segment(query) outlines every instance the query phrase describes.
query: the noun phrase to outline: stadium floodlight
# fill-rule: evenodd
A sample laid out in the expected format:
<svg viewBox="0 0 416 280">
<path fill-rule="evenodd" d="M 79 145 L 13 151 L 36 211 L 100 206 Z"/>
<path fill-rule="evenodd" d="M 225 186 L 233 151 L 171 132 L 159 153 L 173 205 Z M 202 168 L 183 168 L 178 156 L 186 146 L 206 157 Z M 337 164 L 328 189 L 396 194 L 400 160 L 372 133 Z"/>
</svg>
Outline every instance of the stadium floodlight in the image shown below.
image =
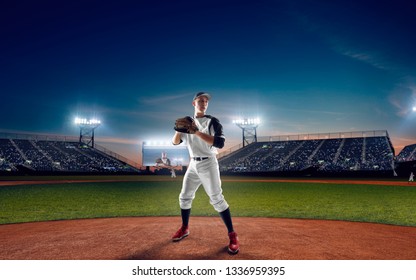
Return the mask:
<svg viewBox="0 0 416 280">
<path fill-rule="evenodd" d="M 79 141 L 80 145 L 85 144 L 94 148 L 94 131 L 97 127 L 101 125 L 101 120 L 94 118 L 88 119 L 84 118 L 76 117 L 74 121 L 75 124 L 79 126 L 80 130 L 80 132 Z"/>
<path fill-rule="evenodd" d="M 101 124 L 101 121 L 97 119 L 89 119 L 76 117 L 74 122 L 76 123 L 74 124 L 80 125 L 93 126 L 97 126 Z"/>
<path fill-rule="evenodd" d="M 233 123 L 238 125 L 239 126 L 256 126 L 260 124 L 260 119 L 258 118 L 247 118 L 243 119 L 239 119 L 233 120 Z"/>
<path fill-rule="evenodd" d="M 246 144 L 257 142 L 257 132 L 256 130 L 259 124 L 261 123 L 259 118 L 239 118 L 241 119 L 236 119 L 232 122 L 242 129 L 242 138 L 243 146 L 244 148 Z"/>
<path fill-rule="evenodd" d="M 167 146 L 171 146 L 173 145 L 171 141 L 165 140 L 147 140 L 149 141 L 144 141 L 142 145 L 145 146 L 151 146 L 158 147 L 158 146 L 162 147 Z"/>
</svg>

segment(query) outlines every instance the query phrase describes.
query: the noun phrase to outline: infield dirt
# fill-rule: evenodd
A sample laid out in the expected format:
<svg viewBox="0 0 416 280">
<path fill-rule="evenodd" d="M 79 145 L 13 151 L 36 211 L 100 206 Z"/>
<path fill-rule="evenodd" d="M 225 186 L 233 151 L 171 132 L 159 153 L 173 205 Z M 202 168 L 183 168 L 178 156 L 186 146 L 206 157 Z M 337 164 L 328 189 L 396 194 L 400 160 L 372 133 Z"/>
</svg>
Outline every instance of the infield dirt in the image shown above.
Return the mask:
<svg viewBox="0 0 416 280">
<path fill-rule="evenodd" d="M 234 218 L 235 225 L 241 244 L 241 251 L 236 255 L 228 255 L 226 247 L 229 240 L 220 217 L 192 217 L 189 236 L 179 242 L 172 242 L 170 238 L 180 224 L 180 217 L 137 217 L 131 218 L 94 219 L 30 223 L 6 225 L 0 226 L 0 260 L 113 260 L 128 259 L 151 260 L 220 260 L 260 260 L 273 259 L 296 260 L 412 260 L 416 259 L 416 228 L 366 223 L 355 223 L 339 221 L 305 220 L 266 218 Z"/>
</svg>

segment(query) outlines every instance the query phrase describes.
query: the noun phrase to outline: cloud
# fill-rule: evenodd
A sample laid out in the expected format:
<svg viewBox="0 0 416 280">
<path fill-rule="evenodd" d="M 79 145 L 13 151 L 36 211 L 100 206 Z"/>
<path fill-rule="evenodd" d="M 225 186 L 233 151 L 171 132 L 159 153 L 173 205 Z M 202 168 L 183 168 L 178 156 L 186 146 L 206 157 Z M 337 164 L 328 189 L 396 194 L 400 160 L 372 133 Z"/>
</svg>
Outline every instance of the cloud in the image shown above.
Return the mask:
<svg viewBox="0 0 416 280">
<path fill-rule="evenodd" d="M 347 1 L 341 1 L 338 6 L 337 2 L 325 4 L 308 1 L 306 5 L 310 5 L 310 8 L 307 12 L 299 7 L 291 9 L 291 14 L 303 29 L 317 37 L 327 44 L 335 52 L 342 55 L 367 64 L 379 69 L 387 71 L 396 71 L 401 70 L 401 66 L 388 57 L 393 58 L 399 56 L 395 53 L 388 53 L 385 47 L 381 48 L 379 46 L 385 46 L 389 36 L 393 41 L 394 35 L 385 33 L 379 34 L 374 28 L 382 28 L 384 18 L 376 11 L 371 10 L 370 14 L 374 14 L 374 19 L 370 20 L 362 13 L 355 18 L 353 23 L 345 15 L 349 13 L 354 13 L 360 8 L 360 4 L 352 4 Z M 328 18 L 322 15 L 330 15 Z M 381 49 L 386 51 L 382 53 Z M 389 44 L 393 46 L 396 44 Z"/>
<path fill-rule="evenodd" d="M 138 144 L 140 140 L 137 139 L 125 138 L 112 137 L 100 136 L 99 141 L 101 143 L 121 144 L 124 145 L 138 145 Z"/>
<path fill-rule="evenodd" d="M 140 97 L 138 101 L 143 104 L 147 105 L 168 104 L 173 101 L 182 100 L 180 99 L 188 98 L 190 101 L 192 98 L 192 94 L 190 93 L 180 93 L 178 94 L 162 94 L 158 96 L 150 96 L 150 94 L 145 96 Z"/>
<path fill-rule="evenodd" d="M 396 68 L 396 67 L 390 64 L 380 55 L 370 51 L 361 51 L 354 49 L 350 46 L 346 47 L 346 46 L 334 44 L 333 46 L 332 46 L 334 50 L 340 54 L 351 58 L 365 63 L 374 67 L 378 69 L 389 71 L 397 69 Z"/>
<path fill-rule="evenodd" d="M 337 111 L 332 111 L 314 110 L 296 109 L 281 108 L 280 110 L 284 110 L 289 111 L 306 114 L 306 115 L 311 114 L 327 115 L 338 116 L 342 116 L 346 115 L 346 113 Z M 347 114 L 356 114 L 356 112 L 350 112 Z"/>
<path fill-rule="evenodd" d="M 414 138 L 410 137 L 390 136 L 391 139 L 394 144 L 395 154 L 398 155 L 402 149 L 406 146 L 415 144 L 415 142 Z"/>
<path fill-rule="evenodd" d="M 375 42 L 364 44 L 360 38 L 347 33 L 338 32 L 338 29 L 334 30 L 325 25 L 316 22 L 312 25 L 316 27 L 312 29 L 309 27 L 308 29 L 313 31 L 322 38 L 323 41 L 326 42 L 333 51 L 339 54 L 364 63 L 378 69 L 386 71 L 398 71 L 400 67 L 387 58 L 388 53 L 382 53 L 379 48 L 375 48 L 376 43 Z M 341 24 L 339 29 L 343 29 Z"/>
</svg>

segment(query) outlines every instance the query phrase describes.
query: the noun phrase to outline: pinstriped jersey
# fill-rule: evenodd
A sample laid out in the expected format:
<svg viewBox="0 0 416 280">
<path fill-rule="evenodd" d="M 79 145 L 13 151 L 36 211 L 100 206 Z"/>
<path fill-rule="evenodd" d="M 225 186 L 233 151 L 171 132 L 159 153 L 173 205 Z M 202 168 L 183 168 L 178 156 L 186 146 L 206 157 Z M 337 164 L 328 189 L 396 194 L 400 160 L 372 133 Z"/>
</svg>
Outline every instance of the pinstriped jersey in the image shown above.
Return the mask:
<svg viewBox="0 0 416 280">
<path fill-rule="evenodd" d="M 183 133 L 181 135 L 181 142 L 185 141 L 187 145 L 190 157 L 210 157 L 214 156 L 218 153 L 217 149 L 224 147 L 225 138 L 223 132 L 223 128 L 221 124 L 218 119 L 209 115 L 205 115 L 201 118 L 194 118 L 196 124 L 200 132 L 214 136 L 214 144 L 210 145 L 196 135 Z"/>
</svg>

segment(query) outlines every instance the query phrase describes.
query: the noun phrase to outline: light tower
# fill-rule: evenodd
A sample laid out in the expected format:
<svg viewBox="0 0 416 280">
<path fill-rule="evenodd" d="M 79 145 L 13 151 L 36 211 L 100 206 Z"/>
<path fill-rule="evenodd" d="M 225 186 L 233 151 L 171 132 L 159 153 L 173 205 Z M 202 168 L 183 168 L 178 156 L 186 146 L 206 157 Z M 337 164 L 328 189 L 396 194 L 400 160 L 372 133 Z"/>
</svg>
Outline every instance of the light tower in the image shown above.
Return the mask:
<svg viewBox="0 0 416 280">
<path fill-rule="evenodd" d="M 245 119 L 241 119 L 233 120 L 233 123 L 240 127 L 242 130 L 242 134 L 243 146 L 244 148 L 247 143 L 247 145 L 251 143 L 257 142 L 257 134 L 256 129 L 260 123 L 260 119 L 258 118 L 248 119 L 250 118 L 243 118 Z"/>
<path fill-rule="evenodd" d="M 80 129 L 80 133 L 79 140 L 80 145 L 83 144 L 89 145 L 94 148 L 94 131 L 101 123 L 101 121 L 97 119 L 92 119 L 78 118 L 79 117 L 75 118 L 75 124 L 77 124 L 78 125 Z"/>
</svg>

